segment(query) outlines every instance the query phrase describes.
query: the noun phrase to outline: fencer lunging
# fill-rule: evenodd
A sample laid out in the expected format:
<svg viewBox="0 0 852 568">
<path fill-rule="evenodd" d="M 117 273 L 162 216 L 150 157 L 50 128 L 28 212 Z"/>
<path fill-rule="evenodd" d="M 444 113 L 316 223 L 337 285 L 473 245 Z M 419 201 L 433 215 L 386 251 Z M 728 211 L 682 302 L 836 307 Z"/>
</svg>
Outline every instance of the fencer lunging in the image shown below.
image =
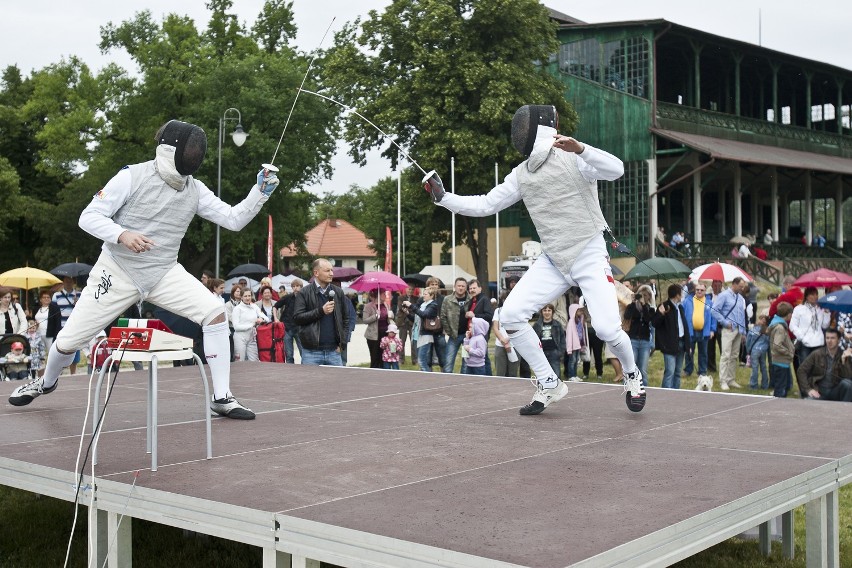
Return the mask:
<svg viewBox="0 0 852 568">
<path fill-rule="evenodd" d="M 155 138 L 157 143 L 155 160 L 125 166 L 96 194 L 80 216 L 79 226 L 105 243 L 74 311 L 52 345 L 44 376 L 16 389 L 9 398 L 11 405 L 26 406 L 37 397 L 55 391 L 62 368 L 68 365 L 75 352 L 128 308 L 143 299 L 202 325 L 205 355 L 210 369 L 214 393 L 210 408 L 219 415 L 240 419 L 253 419 L 255 414 L 236 400 L 230 391 L 230 356 L 229 331 L 222 303 L 177 262 L 179 247 L 189 224 L 196 214 L 233 231 L 240 230 L 254 218 L 279 182 L 274 173 L 261 169 L 247 197 L 233 208 L 223 202 L 200 181 L 192 177 L 203 161 L 207 146 L 206 135 L 200 127 L 172 119 L 161 127 Z"/>
<path fill-rule="evenodd" d="M 623 163 L 615 156 L 573 139 L 557 134 L 558 116 L 555 107 L 546 105 L 524 105 L 515 113 L 512 123 L 512 144 L 527 159 L 511 171 L 502 182 L 483 196 L 462 196 L 446 193 L 438 175 L 432 171 L 424 179 L 424 186 L 435 202 L 457 213 L 470 216 L 488 216 L 523 200 L 539 235 L 544 253 L 520 280 L 501 310 L 501 321 L 518 353 L 528 362 L 536 378 L 536 391 L 531 402 L 520 409 L 522 415 L 539 414 L 551 403 L 562 399 L 568 392 L 567 385 L 555 376 L 543 352 L 538 338 L 528 322 L 531 315 L 575 285 L 581 288 L 598 336 L 607 343 L 624 368 L 625 399 L 629 409 L 637 413 L 644 407 L 646 395 L 628 336 L 622 329 L 603 231 L 608 228 L 598 201 L 597 180 L 616 180 L 623 175 Z"/>
</svg>

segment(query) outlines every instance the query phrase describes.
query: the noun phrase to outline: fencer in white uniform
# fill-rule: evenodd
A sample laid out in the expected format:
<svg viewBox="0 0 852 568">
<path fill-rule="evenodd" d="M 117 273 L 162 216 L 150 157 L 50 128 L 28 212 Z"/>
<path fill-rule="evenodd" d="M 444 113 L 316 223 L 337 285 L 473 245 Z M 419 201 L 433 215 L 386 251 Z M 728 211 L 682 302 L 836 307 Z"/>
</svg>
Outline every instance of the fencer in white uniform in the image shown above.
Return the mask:
<svg viewBox="0 0 852 568">
<path fill-rule="evenodd" d="M 517 284 L 501 310 L 501 321 L 518 353 L 527 361 L 536 378 L 536 391 L 531 402 L 520 409 L 522 415 L 539 414 L 551 403 L 562 399 L 568 392 L 567 385 L 556 377 L 543 353 L 537 336 L 528 322 L 534 313 L 573 286 L 580 286 L 597 333 L 620 361 L 624 370 L 625 399 L 629 409 L 637 413 L 644 407 L 646 395 L 628 336 L 623 330 L 603 232 L 608 228 L 599 204 L 597 180 L 617 180 L 624 172 L 622 161 L 604 151 L 557 134 L 558 118 L 555 107 L 546 105 L 525 105 L 515 113 L 512 126 L 512 143 L 521 154 L 528 157 L 487 194 L 480 196 L 462 196 L 445 192 L 437 173 L 431 172 L 424 178 L 424 186 L 435 202 L 454 212 L 469 216 L 488 216 L 523 200 L 540 237 L 543 252 Z"/>
<path fill-rule="evenodd" d="M 60 373 L 79 349 L 133 304 L 145 300 L 202 325 L 205 356 L 210 369 L 213 386 L 212 410 L 223 416 L 240 419 L 253 419 L 256 415 L 237 401 L 230 391 L 230 357 L 229 330 L 222 302 L 177 262 L 178 251 L 187 228 L 196 214 L 227 229 L 239 231 L 255 217 L 279 182 L 274 173 L 262 169 L 246 198 L 236 206 L 227 205 L 193 175 L 202 164 L 207 145 L 205 132 L 198 126 L 174 120 L 162 126 L 156 136 L 157 146 L 155 160 L 123 167 L 94 197 L 81 214 L 79 226 L 105 243 L 75 309 L 53 343 L 44 376 L 16 389 L 8 400 L 14 406 L 27 405 L 40 395 L 50 393 L 57 388 Z"/>
</svg>

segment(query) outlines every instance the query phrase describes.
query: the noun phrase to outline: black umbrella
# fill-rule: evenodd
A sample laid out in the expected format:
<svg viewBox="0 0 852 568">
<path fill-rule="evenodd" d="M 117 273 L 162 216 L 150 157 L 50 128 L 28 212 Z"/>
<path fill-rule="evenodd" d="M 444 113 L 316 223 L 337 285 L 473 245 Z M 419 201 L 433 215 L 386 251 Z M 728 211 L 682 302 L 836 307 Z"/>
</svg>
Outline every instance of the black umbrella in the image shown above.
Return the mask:
<svg viewBox="0 0 852 568">
<path fill-rule="evenodd" d="M 408 283 L 418 287 L 425 287 L 428 279 L 432 278 L 432 276 L 427 274 L 417 273 L 412 273 L 414 274 L 409 274 L 402 277 L 402 280 Z M 444 288 L 443 282 L 438 278 L 440 288 Z"/>
<path fill-rule="evenodd" d="M 270 275 L 270 272 L 266 266 L 254 263 L 249 263 L 237 266 L 228 273 L 227 277 L 230 278 L 238 276 L 245 276 L 259 280 Z"/>
<path fill-rule="evenodd" d="M 59 265 L 48 272 L 60 278 L 67 277 L 76 278 L 88 276 L 93 266 L 84 263 L 74 262 L 70 262 Z"/>
</svg>

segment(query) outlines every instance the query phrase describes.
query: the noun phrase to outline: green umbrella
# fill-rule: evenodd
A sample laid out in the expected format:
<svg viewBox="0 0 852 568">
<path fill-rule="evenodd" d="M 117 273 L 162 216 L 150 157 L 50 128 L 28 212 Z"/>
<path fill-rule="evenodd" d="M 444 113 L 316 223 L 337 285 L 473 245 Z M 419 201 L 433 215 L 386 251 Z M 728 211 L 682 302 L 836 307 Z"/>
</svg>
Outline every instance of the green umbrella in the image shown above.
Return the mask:
<svg viewBox="0 0 852 568">
<path fill-rule="evenodd" d="M 683 276 L 687 276 L 692 272 L 691 268 L 676 259 L 664 257 L 656 257 L 638 263 L 625 275 L 624 280 L 639 279 L 671 279 Z"/>
</svg>

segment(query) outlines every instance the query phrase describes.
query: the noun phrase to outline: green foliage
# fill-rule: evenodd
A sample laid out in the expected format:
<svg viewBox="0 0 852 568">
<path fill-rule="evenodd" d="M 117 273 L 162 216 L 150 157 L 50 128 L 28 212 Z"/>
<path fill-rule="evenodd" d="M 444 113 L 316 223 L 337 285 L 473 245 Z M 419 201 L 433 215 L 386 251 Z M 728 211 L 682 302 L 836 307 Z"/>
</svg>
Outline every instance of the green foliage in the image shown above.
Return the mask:
<svg viewBox="0 0 852 568">
<path fill-rule="evenodd" d="M 456 188 L 460 194 L 481 194 L 490 190 L 494 163 L 518 162 L 520 157 L 510 144 L 510 121 L 516 109 L 524 104 L 556 104 L 562 128 L 569 132 L 576 125 L 576 115 L 565 100 L 562 85 L 537 62 L 547 62 L 558 47 L 554 25 L 549 19 L 547 9 L 536 0 L 397 0 L 381 14 L 371 11 L 360 32 L 355 24 L 339 32 L 324 71 L 324 81 L 338 97 L 383 128 L 427 169 L 436 168 L 447 180 L 450 160 L 454 156 Z M 350 116 L 345 131 L 353 159 L 362 163 L 367 149 L 378 148 L 395 164 L 399 157 L 398 150 L 381 135 L 355 116 Z M 485 221 L 462 218 L 465 242 L 470 246 L 480 278 L 487 273 L 487 240 L 475 238 L 474 227 L 484 234 Z M 433 231 L 446 233 L 450 217 L 444 210 L 431 212 Z M 420 196 L 426 218 L 430 216 L 424 195 Z"/>
<path fill-rule="evenodd" d="M 153 159 L 155 144 L 153 138 L 160 125 L 173 117 L 200 125 L 208 133 L 208 154 L 197 176 L 215 193 L 219 193 L 219 136 L 221 143 L 221 197 L 232 205 L 242 200 L 254 183 L 260 164 L 275 158 L 282 184 L 254 221 L 238 233 L 222 230 L 222 272 L 240 262 L 266 260 L 267 214 L 273 215 L 276 249 L 303 236 L 310 227 L 309 210 L 315 198 L 299 189 L 329 176 L 339 109 L 307 97 L 298 102 L 283 140 L 280 135 L 309 60 L 288 44 L 296 35 L 291 2 L 268 0 L 249 34 L 232 11 L 232 0 L 210 0 L 207 5 L 211 15 L 204 30 L 188 17 L 173 13 L 155 21 L 150 11 L 142 11 L 123 22 L 101 27 L 101 51 L 126 50 L 137 67 L 133 75 L 113 64 L 94 74 L 76 57 L 48 66 L 25 79 L 14 65 L 5 69 L 0 94 L 0 192 L 6 206 L 0 213 L 0 264 L 8 268 L 27 262 L 45 268 L 75 259 L 92 263 L 102 244 L 76 226 L 85 204 L 125 165 Z M 191 272 L 213 267 L 215 255 L 215 228 L 209 221 L 195 219 L 188 230 L 179 258 Z M 249 137 L 244 147 L 236 148 L 229 138 L 238 117 Z M 312 89 L 322 88 L 312 71 L 306 86 Z M 318 57 L 316 70 L 324 64 Z"/>
</svg>

